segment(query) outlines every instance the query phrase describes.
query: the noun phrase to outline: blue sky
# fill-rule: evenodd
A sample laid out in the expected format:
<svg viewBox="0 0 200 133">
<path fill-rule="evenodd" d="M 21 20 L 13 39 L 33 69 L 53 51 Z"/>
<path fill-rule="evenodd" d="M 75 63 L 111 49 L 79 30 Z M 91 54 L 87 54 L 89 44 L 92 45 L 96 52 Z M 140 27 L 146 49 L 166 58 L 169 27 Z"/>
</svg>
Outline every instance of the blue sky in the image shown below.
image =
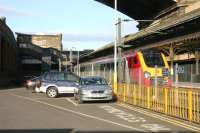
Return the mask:
<svg viewBox="0 0 200 133">
<path fill-rule="evenodd" d="M 63 41 L 62 41 L 64 49 L 70 49 L 74 47 L 79 50 L 88 49 L 97 49 L 113 41 L 114 39 L 114 10 L 104 5 L 93 0 L 0 0 L 0 16 L 5 16 L 7 20 L 7 23 L 11 29 L 15 32 L 32 33 L 63 33 Z M 138 31 L 136 27 L 137 22 L 131 21 L 133 22 L 123 23 L 122 28 L 122 34 L 124 35 Z M 124 19 L 128 17 L 120 13 L 119 12 L 118 16 Z"/>
</svg>

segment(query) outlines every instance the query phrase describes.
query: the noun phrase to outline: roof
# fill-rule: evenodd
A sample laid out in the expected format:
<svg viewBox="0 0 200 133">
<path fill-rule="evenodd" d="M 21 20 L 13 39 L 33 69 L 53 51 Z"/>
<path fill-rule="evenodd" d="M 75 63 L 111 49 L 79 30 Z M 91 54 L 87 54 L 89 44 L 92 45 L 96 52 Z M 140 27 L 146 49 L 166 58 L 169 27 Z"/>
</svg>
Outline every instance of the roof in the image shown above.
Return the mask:
<svg viewBox="0 0 200 133">
<path fill-rule="evenodd" d="M 181 34 L 179 34 L 179 31 L 174 30 L 174 31 L 170 29 L 174 29 L 178 27 L 183 27 L 184 24 L 185 28 L 183 29 L 187 30 L 186 27 L 188 28 L 192 28 L 188 25 L 191 25 L 191 23 L 194 27 L 194 24 L 198 25 L 200 20 L 200 9 L 199 9 L 175 18 L 175 20 L 168 20 L 167 23 L 162 23 L 164 24 L 158 23 L 157 25 L 157 22 L 151 26 L 145 29 L 133 34 L 130 34 L 122 38 L 122 45 L 130 46 L 132 46 L 127 48 L 140 48 L 141 50 L 141 47 L 145 49 L 147 48 L 154 47 L 159 47 L 165 45 L 170 44 L 173 42 L 180 42 L 183 40 L 189 40 L 195 38 L 199 38 L 199 32 L 190 35 L 189 33 L 185 35 Z M 112 50 L 114 47 L 114 42 L 112 42 L 87 55 L 82 57 L 82 59 L 91 57 L 98 54 L 103 54 L 107 53 L 104 51 L 108 50 Z M 145 38 L 146 36 L 147 40 L 150 40 L 151 42 L 145 43 Z M 160 40 L 152 41 L 154 39 L 153 38 L 157 38 Z M 191 45 L 188 46 L 191 47 Z M 169 37 L 171 38 L 166 38 Z"/>
<path fill-rule="evenodd" d="M 43 32 L 39 33 L 40 32 L 36 33 L 26 33 L 14 32 L 18 35 L 31 36 L 60 36 L 63 34 L 61 33 L 41 33 Z"/>
<path fill-rule="evenodd" d="M 158 13 L 167 8 L 175 4 L 176 3 L 175 0 L 117 0 L 117 5 L 118 5 L 117 9 L 121 12 L 130 17 L 136 20 L 153 19 Z M 116 0 L 94 0 L 113 8 L 114 8 L 114 1 Z"/>
</svg>

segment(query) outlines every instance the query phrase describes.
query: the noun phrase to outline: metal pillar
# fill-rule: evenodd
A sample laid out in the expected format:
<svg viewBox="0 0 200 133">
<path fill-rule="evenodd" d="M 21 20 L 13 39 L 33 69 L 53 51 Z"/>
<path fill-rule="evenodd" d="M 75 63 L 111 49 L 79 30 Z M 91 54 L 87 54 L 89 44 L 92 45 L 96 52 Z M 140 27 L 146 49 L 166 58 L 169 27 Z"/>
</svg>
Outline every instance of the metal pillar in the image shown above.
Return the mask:
<svg viewBox="0 0 200 133">
<path fill-rule="evenodd" d="M 61 72 L 61 60 L 60 56 L 58 60 L 59 66 L 59 72 Z"/>
<path fill-rule="evenodd" d="M 77 53 L 76 62 L 76 70 L 77 76 L 79 72 L 78 71 L 78 63 L 79 65 L 78 60 L 78 51 L 77 49 Z"/>
<path fill-rule="evenodd" d="M 118 32 L 117 37 L 117 43 L 118 57 L 118 81 L 121 83 L 123 80 L 123 74 L 124 74 L 122 66 L 122 48 L 118 47 L 121 46 L 121 18 L 118 18 L 117 29 L 117 34 Z"/>
<path fill-rule="evenodd" d="M 72 62 L 73 61 L 72 56 L 72 48 L 70 51 L 70 65 L 71 69 L 70 67 L 72 73 L 72 68 L 73 70 L 72 65 L 73 65 Z"/>
<path fill-rule="evenodd" d="M 94 64 L 92 62 L 92 76 L 94 76 Z"/>
<path fill-rule="evenodd" d="M 114 93 L 117 94 L 117 25 L 115 25 L 115 36 L 114 51 Z M 115 0 L 115 23 L 117 20 L 117 0 Z"/>
<path fill-rule="evenodd" d="M 80 75 L 80 71 L 79 62 L 79 51 L 77 51 L 77 75 Z"/>
<path fill-rule="evenodd" d="M 173 70 L 174 56 L 174 49 L 172 44 L 171 43 L 169 50 L 170 64 L 170 69 L 171 75 L 172 77 L 174 73 Z"/>
<path fill-rule="evenodd" d="M 155 65 L 155 81 L 154 82 L 155 86 L 154 84 L 155 88 L 155 99 L 159 98 L 158 97 L 158 67 L 159 66 Z"/>
<path fill-rule="evenodd" d="M 195 55 L 196 65 L 196 75 L 199 75 L 199 63 L 200 55 L 199 51 L 195 51 Z"/>
<path fill-rule="evenodd" d="M 178 85 L 178 63 L 176 63 L 175 68 L 175 86 L 177 89 Z"/>
</svg>

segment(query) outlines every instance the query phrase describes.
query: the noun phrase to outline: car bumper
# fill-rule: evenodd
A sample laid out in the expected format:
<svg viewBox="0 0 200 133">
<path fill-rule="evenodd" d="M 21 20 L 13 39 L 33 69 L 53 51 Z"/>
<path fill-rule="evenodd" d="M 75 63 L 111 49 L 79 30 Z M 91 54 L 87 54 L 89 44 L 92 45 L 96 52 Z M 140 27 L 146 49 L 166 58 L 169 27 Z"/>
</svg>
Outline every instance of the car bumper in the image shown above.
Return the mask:
<svg viewBox="0 0 200 133">
<path fill-rule="evenodd" d="M 110 95 L 96 96 L 88 95 L 90 96 L 86 95 L 81 95 L 81 97 L 80 97 L 82 101 L 110 101 L 114 98 L 112 97 L 114 96 Z"/>
</svg>

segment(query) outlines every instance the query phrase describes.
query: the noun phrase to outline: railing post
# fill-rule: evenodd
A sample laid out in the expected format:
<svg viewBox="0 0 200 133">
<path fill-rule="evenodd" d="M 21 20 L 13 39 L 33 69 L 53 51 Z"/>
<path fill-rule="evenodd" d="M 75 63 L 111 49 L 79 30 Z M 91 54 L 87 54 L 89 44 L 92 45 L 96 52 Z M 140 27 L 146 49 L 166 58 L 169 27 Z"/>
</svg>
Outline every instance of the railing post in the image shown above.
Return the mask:
<svg viewBox="0 0 200 133">
<path fill-rule="evenodd" d="M 166 87 L 164 90 L 164 94 L 165 98 L 164 96 L 165 100 L 165 106 L 164 111 L 165 109 L 165 114 L 167 114 L 168 110 L 168 89 Z"/>
<path fill-rule="evenodd" d="M 188 111 L 189 121 L 192 121 L 193 116 L 192 109 L 192 105 L 193 107 L 192 102 L 192 90 L 189 90 L 188 93 Z"/>
<path fill-rule="evenodd" d="M 150 108 L 150 87 L 147 87 L 147 108 Z"/>
<path fill-rule="evenodd" d="M 136 90 L 139 88 L 135 86 L 137 85 L 134 83 L 133 86 L 133 105 L 136 105 L 137 104 L 136 100 L 137 102 L 137 97 Z"/>
<path fill-rule="evenodd" d="M 122 84 L 123 88 L 123 101 L 126 102 L 126 88 L 124 83 Z"/>
</svg>

